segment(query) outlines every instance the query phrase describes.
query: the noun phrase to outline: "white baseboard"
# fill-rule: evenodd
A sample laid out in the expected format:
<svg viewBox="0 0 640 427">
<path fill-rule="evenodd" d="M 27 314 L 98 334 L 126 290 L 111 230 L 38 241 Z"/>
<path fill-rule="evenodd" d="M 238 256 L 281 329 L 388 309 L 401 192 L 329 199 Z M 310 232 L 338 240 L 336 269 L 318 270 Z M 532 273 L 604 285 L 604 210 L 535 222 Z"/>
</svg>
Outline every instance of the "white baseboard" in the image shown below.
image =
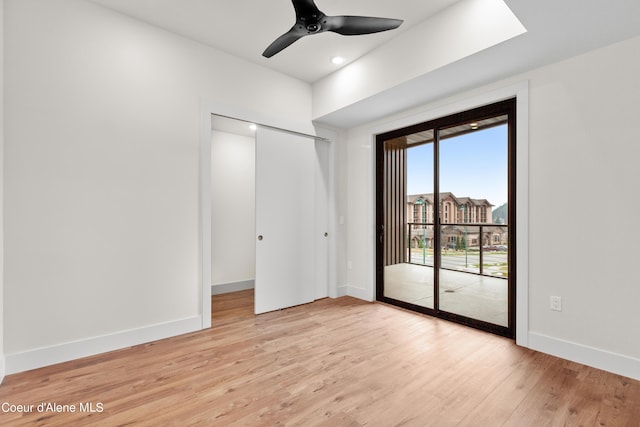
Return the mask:
<svg viewBox="0 0 640 427">
<path fill-rule="evenodd" d="M 596 368 L 600 369 L 637 380 L 640 380 L 640 359 L 622 355 L 591 347 L 536 333 L 530 332 L 528 344 L 531 349 Z"/>
<path fill-rule="evenodd" d="M 346 288 L 346 295 L 352 296 L 352 297 L 371 302 L 373 301 L 371 297 L 371 291 L 367 289 L 361 288 L 356 287 L 347 285 Z"/>
<path fill-rule="evenodd" d="M 252 289 L 255 287 L 255 280 L 245 280 L 247 281 L 242 281 L 215 285 L 211 285 L 211 295 L 216 295 L 245 290 Z"/>
<path fill-rule="evenodd" d="M 337 287 L 337 290 L 336 297 L 348 296 L 348 291 L 349 285 L 342 285 Z"/>
<path fill-rule="evenodd" d="M 5 355 L 5 367 L 7 375 L 86 357 L 145 343 L 200 330 L 202 326 L 201 315 L 189 318 L 110 334 L 33 350 Z"/>
</svg>

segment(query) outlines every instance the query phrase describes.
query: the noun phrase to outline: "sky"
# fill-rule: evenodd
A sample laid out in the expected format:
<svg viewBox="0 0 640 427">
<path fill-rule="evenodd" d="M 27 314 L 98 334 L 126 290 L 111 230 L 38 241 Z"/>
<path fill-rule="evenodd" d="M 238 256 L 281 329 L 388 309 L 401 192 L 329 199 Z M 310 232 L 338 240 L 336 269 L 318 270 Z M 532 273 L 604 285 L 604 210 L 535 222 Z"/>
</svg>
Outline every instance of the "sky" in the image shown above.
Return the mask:
<svg viewBox="0 0 640 427">
<path fill-rule="evenodd" d="M 496 208 L 507 202 L 508 188 L 507 135 L 507 125 L 502 125 L 443 140 L 440 144 L 440 192 L 451 192 L 458 197 L 469 197 L 477 199 L 487 199 Z M 407 193 L 411 195 L 425 193 L 433 193 L 433 143 L 407 149 Z"/>
</svg>

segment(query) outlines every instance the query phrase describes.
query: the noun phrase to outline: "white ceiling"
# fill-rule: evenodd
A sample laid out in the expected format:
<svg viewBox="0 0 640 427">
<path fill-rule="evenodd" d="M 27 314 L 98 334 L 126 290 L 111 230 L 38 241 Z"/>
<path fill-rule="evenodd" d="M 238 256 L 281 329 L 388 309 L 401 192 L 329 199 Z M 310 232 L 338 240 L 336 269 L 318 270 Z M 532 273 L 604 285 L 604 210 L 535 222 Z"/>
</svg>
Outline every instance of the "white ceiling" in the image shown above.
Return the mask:
<svg viewBox="0 0 640 427">
<path fill-rule="evenodd" d="M 343 36 L 329 32 L 302 38 L 289 47 L 269 59 L 263 57 L 262 53 L 269 44 L 292 27 L 295 22 L 295 14 L 291 0 L 90 0 L 138 19 L 216 48 L 258 64 L 311 83 L 336 70 L 337 66 L 331 63 L 330 59 L 337 55 L 344 57 L 347 61 L 343 66 L 356 59 L 458 0 L 348 0 L 316 0 L 317 7 L 327 15 L 362 15 L 401 19 L 405 21 L 398 29 L 376 34 L 356 36 Z"/>
<path fill-rule="evenodd" d="M 421 75 L 396 86 L 314 119 L 318 123 L 324 123 L 340 128 L 349 128 L 383 118 L 398 112 L 430 103 L 464 91 L 473 89 L 599 48 L 640 35 L 640 0 L 503 0 L 527 30 L 526 33 L 467 57 Z M 640 58 L 640 51 L 626 53 Z M 594 80 L 594 85 L 602 83 Z M 637 87 L 628 90 L 637 91 Z"/>
<path fill-rule="evenodd" d="M 312 84 L 337 70 L 329 59 L 336 54 L 348 58 L 342 68 L 413 27 L 423 27 L 434 14 L 454 4 L 459 0 L 316 0 L 319 9 L 328 15 L 361 15 L 404 19 L 404 24 L 398 29 L 381 33 L 361 36 L 342 36 L 329 32 L 302 38 L 270 59 L 264 58 L 261 53 L 276 38 L 290 29 L 296 17 L 290 0 L 89 0 L 114 10 Z M 399 111 L 513 75 L 619 41 L 640 35 L 640 0 L 503 0 L 526 29 L 526 33 L 435 70 L 323 116 L 317 121 L 340 127 L 351 127 Z"/>
</svg>

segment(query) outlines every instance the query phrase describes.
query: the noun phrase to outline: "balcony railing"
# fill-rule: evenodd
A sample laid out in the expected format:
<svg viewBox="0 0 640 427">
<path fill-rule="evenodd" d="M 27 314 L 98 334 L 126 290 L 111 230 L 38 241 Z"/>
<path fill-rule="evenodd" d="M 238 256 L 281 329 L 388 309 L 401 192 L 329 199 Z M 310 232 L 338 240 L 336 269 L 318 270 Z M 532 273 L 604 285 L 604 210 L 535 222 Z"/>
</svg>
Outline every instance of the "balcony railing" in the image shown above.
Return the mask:
<svg viewBox="0 0 640 427">
<path fill-rule="evenodd" d="M 508 278 L 509 267 L 508 262 L 508 226 L 501 224 L 484 224 L 449 223 L 440 225 L 441 234 L 440 239 L 440 268 L 466 272 L 495 277 Z M 419 265 L 434 266 L 434 223 L 408 223 L 406 234 L 407 240 L 406 262 Z"/>
</svg>

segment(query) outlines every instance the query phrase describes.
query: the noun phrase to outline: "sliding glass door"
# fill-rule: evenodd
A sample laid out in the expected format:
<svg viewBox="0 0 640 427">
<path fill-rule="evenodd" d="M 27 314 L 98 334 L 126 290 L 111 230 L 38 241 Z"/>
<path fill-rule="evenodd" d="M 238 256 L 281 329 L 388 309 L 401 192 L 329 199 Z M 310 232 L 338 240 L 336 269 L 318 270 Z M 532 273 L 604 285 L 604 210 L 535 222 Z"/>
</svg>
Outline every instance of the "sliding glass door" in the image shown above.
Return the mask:
<svg viewBox="0 0 640 427">
<path fill-rule="evenodd" d="M 515 100 L 509 100 L 380 135 L 376 142 L 377 167 L 377 299 L 507 336 L 514 335 L 515 303 L 515 237 L 514 170 L 515 148 Z"/>
<path fill-rule="evenodd" d="M 382 258 L 384 281 L 385 285 L 382 294 L 386 298 L 427 308 L 434 309 L 434 274 L 435 258 L 434 245 L 435 235 L 433 202 L 434 150 L 433 138 L 434 131 L 429 129 L 383 141 L 383 152 L 384 210 L 383 227 L 386 232 L 382 234 L 384 252 Z"/>
</svg>

